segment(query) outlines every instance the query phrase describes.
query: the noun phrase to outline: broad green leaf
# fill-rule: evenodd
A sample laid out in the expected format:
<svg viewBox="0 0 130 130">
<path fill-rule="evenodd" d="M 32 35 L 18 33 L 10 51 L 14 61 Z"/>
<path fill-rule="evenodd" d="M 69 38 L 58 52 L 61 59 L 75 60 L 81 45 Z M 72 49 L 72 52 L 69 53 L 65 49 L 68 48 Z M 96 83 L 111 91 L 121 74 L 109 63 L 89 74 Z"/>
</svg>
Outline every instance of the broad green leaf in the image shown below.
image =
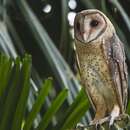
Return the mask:
<svg viewBox="0 0 130 130">
<path fill-rule="evenodd" d="M 87 100 L 82 100 L 82 101 L 72 112 L 66 120 L 63 125 L 61 129 L 59 130 L 64 130 L 72 128 L 75 126 L 76 126 L 76 125 L 80 120 L 81 118 L 85 113 L 88 109 L 88 105 L 89 107 Z"/>
<path fill-rule="evenodd" d="M 17 3 L 19 7 L 21 12 L 25 18 L 27 22 L 28 26 L 34 37 L 37 41 L 38 46 L 39 46 L 42 51 L 43 55 L 45 56 L 49 63 L 55 75 L 55 76 L 59 82 L 59 83 L 63 88 L 65 87 L 69 89 L 70 91 L 70 93 L 68 97 L 68 102 L 71 103 L 72 103 L 74 97 L 76 97 L 76 95 L 80 86 L 78 82 L 75 78 L 72 72 L 67 64 L 55 46 L 53 41 L 52 40 L 49 36 L 45 29 L 38 19 L 37 17 L 33 12 L 28 4 L 25 0 L 18 0 Z"/>
<path fill-rule="evenodd" d="M 130 33 L 130 20 L 129 15 L 128 15 L 123 7 L 119 2 L 119 0 L 114 0 L 112 1 L 113 0 L 109 1 L 118 9 L 121 15 L 124 20 L 124 21 L 126 24 L 129 31 Z"/>
<path fill-rule="evenodd" d="M 13 116 L 16 108 L 17 100 L 18 92 L 17 94 L 19 79 L 20 81 L 20 60 L 18 57 L 17 59 L 14 66 L 12 71 L 11 74 L 10 81 L 8 81 L 8 86 L 6 90 L 5 94 L 7 94 L 7 97 L 5 97 L 2 99 L 0 100 L 5 100 L 5 102 L 2 107 L 3 107 L 2 112 L 0 126 L 0 130 L 5 130 L 10 128 L 11 127 L 12 119 Z M 8 64 L 7 62 L 6 64 Z"/>
<path fill-rule="evenodd" d="M 68 4 L 68 0 L 61 0 L 61 5 L 62 9 L 61 7 L 62 11 L 61 20 L 62 20 L 61 27 L 62 28 L 61 32 L 60 45 L 59 44 L 60 51 L 64 57 L 64 58 L 68 60 L 68 59 L 70 55 L 70 50 L 72 50 L 71 44 L 72 45 L 70 42 L 71 42 L 70 39 L 69 26 L 67 18 L 67 16 L 69 12 Z"/>
<path fill-rule="evenodd" d="M 84 93 L 84 89 L 81 89 L 79 93 L 74 101 L 70 106 L 66 113 L 66 115 L 68 115 L 69 116 L 75 108 L 79 105 L 80 105 L 81 102 L 85 100 L 86 100 L 87 103 L 88 101 L 87 96 L 85 92 Z"/>
<path fill-rule="evenodd" d="M 88 101 L 87 96 L 84 91 L 84 89 L 81 89 L 74 101 L 68 108 L 67 110 L 64 114 L 62 118 L 58 123 L 56 127 L 56 129 L 60 129 L 64 124 L 66 120 L 67 120 L 73 111 L 79 106 L 80 106 L 81 102 L 84 102 L 85 99 L 87 104 Z"/>
<path fill-rule="evenodd" d="M 60 107 L 63 103 L 67 96 L 68 92 L 68 91 L 69 90 L 65 89 L 60 92 L 60 93 L 52 103 L 50 107 L 49 107 L 47 111 L 43 117 L 42 121 L 41 121 L 37 130 L 45 130 L 52 119 L 52 118 L 57 111 L 58 111 Z"/>
<path fill-rule="evenodd" d="M 0 54 L 0 80 L 1 78 L 0 87 L 0 97 L 1 97 L 7 85 L 7 83 L 10 81 L 8 81 L 10 76 L 12 65 L 12 60 L 5 56 L 6 55 Z"/>
<path fill-rule="evenodd" d="M 47 79 L 41 88 L 42 89 L 38 91 L 40 91 L 36 100 L 32 108 L 32 109 L 27 118 L 25 121 L 25 125 L 23 129 L 24 130 L 29 130 L 31 127 L 34 120 L 36 116 L 40 110 L 44 102 L 47 95 L 48 95 L 50 88 L 51 90 L 52 84 L 52 80 L 51 79 Z"/>
<path fill-rule="evenodd" d="M 0 54 L 0 106 L 4 106 L 3 105 L 5 102 L 5 95 L 8 83 L 9 83 L 11 71 L 12 71 L 12 63 L 13 61 L 4 55 L 2 54 Z M 2 111 L 3 107 L 0 107 L 0 111 L 1 111 L 0 116 L 0 120 L 1 122 L 2 115 Z"/>
<path fill-rule="evenodd" d="M 30 77 L 31 61 L 31 57 L 28 55 L 27 54 L 23 60 L 22 71 L 22 79 L 21 77 L 22 88 L 21 93 L 18 104 L 17 105 L 16 111 L 15 112 L 13 121 L 12 128 L 11 130 L 21 130 L 22 120 L 23 122 L 25 110 L 27 103 L 29 93 L 30 83 Z"/>
</svg>

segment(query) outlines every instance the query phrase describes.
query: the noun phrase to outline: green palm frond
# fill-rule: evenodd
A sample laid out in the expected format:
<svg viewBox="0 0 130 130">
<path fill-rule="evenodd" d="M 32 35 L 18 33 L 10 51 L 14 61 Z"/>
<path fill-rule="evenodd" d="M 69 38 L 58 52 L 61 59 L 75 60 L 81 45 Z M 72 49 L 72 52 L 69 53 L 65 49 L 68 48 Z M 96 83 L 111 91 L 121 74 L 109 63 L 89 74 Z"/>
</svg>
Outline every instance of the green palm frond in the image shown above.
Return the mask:
<svg viewBox="0 0 130 130">
<path fill-rule="evenodd" d="M 30 82 L 31 68 L 31 59 L 29 55 L 26 55 L 22 60 L 18 57 L 19 58 L 13 59 L 9 58 L 3 55 L 0 55 L 0 61 L 1 69 L 7 70 L 5 71 L 3 76 L 3 73 L 1 73 L 0 78 L 1 84 L 0 88 L 1 92 L 0 99 L 2 108 L 1 106 L 0 126 L 0 130 L 4 129 L 5 130 L 9 129 L 14 130 L 21 130 L 23 127 L 23 130 L 29 130 L 33 128 L 33 122 L 34 122 L 36 118 L 38 113 L 40 113 L 41 108 L 43 107 L 45 103 L 45 99 L 51 90 L 52 88 L 52 81 L 51 79 L 47 79 L 43 84 L 41 88 L 37 94 L 35 102 L 32 107 L 30 111 L 28 113 L 27 107 L 27 103 L 29 96 L 29 91 L 31 88 Z M 69 124 L 70 128 L 75 125 L 79 121 L 81 117 L 86 111 L 88 107 L 88 103 L 87 100 L 83 101 L 83 97 L 80 95 L 84 93 L 82 92 L 81 92 L 73 104 L 69 106 L 67 111 L 62 118 L 61 122 L 67 126 L 69 126 L 65 123 L 63 123 L 63 120 L 67 120 L 64 122 L 68 122 L 68 120 L 74 123 Z M 52 119 L 57 111 L 58 111 L 63 104 L 67 98 L 68 91 L 65 89 L 63 89 L 52 102 L 50 106 L 48 107 L 46 112 L 43 115 L 43 117 L 40 122 L 37 128 L 37 130 L 45 130 L 50 123 L 51 123 Z M 82 113 L 81 113 L 77 116 L 77 112 L 81 111 L 82 109 Z M 65 126 L 61 125 L 59 129 L 60 129 Z M 78 117 L 76 121 L 74 117 Z M 82 108 L 86 108 L 83 111 Z M 69 118 L 69 112 L 71 116 Z M 76 109 L 74 108 L 78 106 Z"/>
<path fill-rule="evenodd" d="M 0 52 L 3 54 L 0 54 L 0 126 L 0 130 L 59 130 L 72 129 L 80 122 L 87 125 L 93 115 L 93 111 L 89 111 L 89 101 L 80 85 L 70 68 L 74 68 L 75 64 L 73 61 L 73 42 L 70 30 L 73 28 L 68 25 L 68 12 L 77 12 L 83 9 L 94 8 L 102 10 L 111 20 L 115 27 L 120 38 L 124 44 L 127 57 L 128 67 L 129 72 L 130 48 L 129 44 L 130 40 L 129 35 L 129 9 L 127 5 L 128 0 L 124 2 L 119 0 L 111 1 L 103 0 L 99 1 L 93 0 L 82 0 L 80 1 L 76 0 L 77 4 L 77 9 L 71 9 L 68 5 L 69 0 L 55 1 L 47 0 L 35 1 L 17 0 L 13 1 L 7 0 L 0 0 Z M 43 6 L 47 4 L 48 2 L 52 7 L 51 13 L 46 14 L 41 11 Z M 127 114 L 130 114 L 130 100 L 128 100 Z M 28 52 L 31 56 L 24 53 Z M 55 38 L 59 38 L 56 41 Z"/>
</svg>

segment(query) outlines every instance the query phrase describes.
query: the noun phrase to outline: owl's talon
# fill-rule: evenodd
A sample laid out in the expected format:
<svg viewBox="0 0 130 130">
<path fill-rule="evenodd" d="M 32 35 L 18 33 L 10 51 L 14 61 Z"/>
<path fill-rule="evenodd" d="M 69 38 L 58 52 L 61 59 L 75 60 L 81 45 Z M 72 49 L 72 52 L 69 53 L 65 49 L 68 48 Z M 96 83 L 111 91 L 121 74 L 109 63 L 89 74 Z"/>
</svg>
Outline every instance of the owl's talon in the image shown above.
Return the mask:
<svg viewBox="0 0 130 130">
<path fill-rule="evenodd" d="M 105 118 L 97 120 L 94 120 L 90 122 L 90 125 L 102 125 L 104 123 L 109 121 L 109 117 L 105 117 Z"/>
</svg>

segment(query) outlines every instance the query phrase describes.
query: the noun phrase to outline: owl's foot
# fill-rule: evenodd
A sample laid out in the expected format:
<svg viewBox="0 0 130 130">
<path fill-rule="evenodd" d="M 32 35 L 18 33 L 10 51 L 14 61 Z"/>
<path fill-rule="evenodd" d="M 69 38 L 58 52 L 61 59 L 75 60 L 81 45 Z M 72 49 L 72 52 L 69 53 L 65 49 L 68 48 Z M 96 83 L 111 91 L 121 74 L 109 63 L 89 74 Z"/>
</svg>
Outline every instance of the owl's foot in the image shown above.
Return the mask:
<svg viewBox="0 0 130 130">
<path fill-rule="evenodd" d="M 99 119 L 95 119 L 92 121 L 91 121 L 89 125 L 92 126 L 93 124 L 96 128 L 96 130 L 98 130 L 99 127 L 100 129 L 100 127 L 103 123 L 108 122 L 110 118 L 108 117 L 104 117 L 106 118 Z"/>
<path fill-rule="evenodd" d="M 100 125 L 108 121 L 109 121 L 109 117 L 104 117 L 106 118 L 99 119 L 95 119 L 89 123 L 91 124 L 89 125 L 95 125 L 99 124 Z"/>
</svg>

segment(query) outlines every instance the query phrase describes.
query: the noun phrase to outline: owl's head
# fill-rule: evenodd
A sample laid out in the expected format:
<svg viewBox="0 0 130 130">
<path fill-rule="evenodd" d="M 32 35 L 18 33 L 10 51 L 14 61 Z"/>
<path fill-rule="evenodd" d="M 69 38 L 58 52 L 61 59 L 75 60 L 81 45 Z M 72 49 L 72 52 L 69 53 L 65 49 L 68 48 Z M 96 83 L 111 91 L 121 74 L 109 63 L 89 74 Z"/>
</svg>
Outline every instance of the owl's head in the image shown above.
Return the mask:
<svg viewBox="0 0 130 130">
<path fill-rule="evenodd" d="M 107 29 L 108 33 L 112 31 L 114 31 L 113 25 L 112 25 L 110 21 L 101 11 L 94 9 L 90 9 L 88 10 L 84 10 L 78 13 L 77 14 L 75 18 L 74 25 L 75 38 L 81 42 L 86 43 L 92 42 L 93 41 L 100 37 L 104 34 Z"/>
</svg>

